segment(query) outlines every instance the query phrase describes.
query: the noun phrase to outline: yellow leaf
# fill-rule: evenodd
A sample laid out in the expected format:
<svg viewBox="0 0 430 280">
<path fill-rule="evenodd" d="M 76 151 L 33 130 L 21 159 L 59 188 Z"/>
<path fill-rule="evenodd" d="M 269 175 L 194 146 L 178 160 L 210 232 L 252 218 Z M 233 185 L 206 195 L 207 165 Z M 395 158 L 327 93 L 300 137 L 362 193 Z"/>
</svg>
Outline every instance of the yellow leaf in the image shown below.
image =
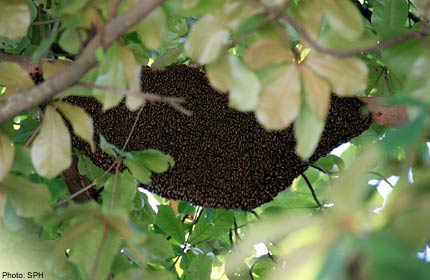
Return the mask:
<svg viewBox="0 0 430 280">
<path fill-rule="evenodd" d="M 126 87 L 131 91 L 138 93 L 141 92 L 140 83 L 141 65 L 137 63 L 133 53 L 125 47 L 121 47 L 121 51 L 123 62 L 126 67 L 124 67 Z M 137 110 L 140 106 L 144 105 L 145 101 L 143 97 L 137 96 L 126 96 L 126 105 L 129 110 L 133 111 Z"/>
<path fill-rule="evenodd" d="M 301 68 L 303 77 L 303 87 L 306 100 L 312 111 L 320 120 L 324 121 L 328 113 L 330 104 L 330 90 L 328 84 L 323 80 L 319 77 L 311 70 L 304 64 Z"/>
<path fill-rule="evenodd" d="M 237 57 L 233 55 L 229 55 L 228 60 L 229 66 L 233 81 L 231 91 L 229 97 L 229 105 L 234 108 L 240 111 L 252 111 L 256 109 L 259 103 L 260 83 L 255 73 L 248 69 L 244 63 Z"/>
<path fill-rule="evenodd" d="M 47 79 L 54 75 L 65 67 L 66 65 L 62 63 L 58 63 L 47 61 L 43 61 L 42 64 L 43 74 L 43 78 L 46 79 Z"/>
<path fill-rule="evenodd" d="M 356 58 L 337 58 L 330 56 L 311 52 L 305 60 L 306 65 L 314 71 L 318 75 L 327 80 L 332 90 L 336 95 L 343 96 L 352 96 L 364 90 L 367 85 L 368 69 L 364 62 Z"/>
<path fill-rule="evenodd" d="M 1 133 L 0 134 L 0 181 L 4 179 L 7 174 L 8 174 L 13 162 L 15 148 L 9 138 L 9 137 Z"/>
<path fill-rule="evenodd" d="M 328 22 L 331 28 L 335 30 L 340 35 L 347 39 L 352 40 L 358 39 L 364 31 L 364 25 L 363 20 L 361 15 L 357 9 L 351 1 L 347 0 L 325 0 L 326 16 Z"/>
<path fill-rule="evenodd" d="M 58 102 L 54 104 L 65 116 L 72 126 L 74 133 L 81 138 L 90 144 L 92 152 L 96 151 L 95 150 L 95 145 L 93 139 L 94 135 L 94 131 L 93 120 L 89 114 L 82 108 L 71 104 L 66 102 Z"/>
<path fill-rule="evenodd" d="M 300 92 L 300 82 L 298 69 L 294 64 L 290 64 L 270 83 L 265 86 L 262 91 L 260 104 L 256 112 L 257 119 L 263 127 L 269 130 L 279 130 L 287 128 L 299 114 L 301 101 Z"/>
<path fill-rule="evenodd" d="M 26 72 L 21 66 L 16 63 L 12 62 L 5 61 L 0 63 L 0 85 L 6 86 L 6 95 L 23 90 L 31 88 L 33 85 L 33 83 L 29 76 Z"/>
<path fill-rule="evenodd" d="M 69 167 L 71 163 L 71 141 L 69 132 L 64 122 L 59 113 L 51 106 L 47 106 L 45 112 L 41 129 L 39 134 L 34 141 L 31 150 L 31 154 L 32 162 L 37 172 L 41 175 L 49 179 L 55 177 L 61 172 Z"/>
<path fill-rule="evenodd" d="M 166 15 L 162 8 L 158 8 L 153 11 L 143 20 L 138 24 L 137 24 L 135 28 L 144 45 L 150 49 L 154 50 L 159 49 L 162 37 L 166 31 L 167 19 Z"/>
<path fill-rule="evenodd" d="M 251 69 L 256 70 L 263 68 L 270 65 L 284 62 L 293 59 L 292 55 L 290 50 L 285 47 L 279 40 L 273 39 L 264 39 L 256 42 L 249 47 L 246 51 L 244 55 L 244 61 Z"/>
<path fill-rule="evenodd" d="M 192 26 L 189 36 L 185 44 L 185 49 L 191 58 L 201 64 L 205 64 L 213 62 L 218 58 L 222 50 L 228 43 L 230 33 L 223 25 L 224 19 L 216 14 L 207 14 Z"/>
<path fill-rule="evenodd" d="M 1 0 L 0 5 L 2 9 L 0 19 L 0 36 L 3 36 L 9 38 L 24 37 L 27 33 L 27 29 L 30 23 L 31 17 L 29 8 L 24 0 L 12 0 L 14 1 L 6 0 Z"/>
<path fill-rule="evenodd" d="M 322 133 L 324 128 L 324 121 L 320 120 L 310 109 L 307 103 L 305 103 L 301 111 L 294 124 L 294 132 L 296 139 L 296 143 L 295 151 L 298 156 L 300 156 L 304 161 L 310 158 L 317 147 Z"/>
<path fill-rule="evenodd" d="M 228 61 L 228 56 L 224 56 L 215 62 L 210 64 L 206 68 L 206 74 L 208 78 L 211 85 L 216 89 L 222 92 L 227 92 L 231 89 L 232 85 L 232 80 L 229 68 Z"/>
</svg>

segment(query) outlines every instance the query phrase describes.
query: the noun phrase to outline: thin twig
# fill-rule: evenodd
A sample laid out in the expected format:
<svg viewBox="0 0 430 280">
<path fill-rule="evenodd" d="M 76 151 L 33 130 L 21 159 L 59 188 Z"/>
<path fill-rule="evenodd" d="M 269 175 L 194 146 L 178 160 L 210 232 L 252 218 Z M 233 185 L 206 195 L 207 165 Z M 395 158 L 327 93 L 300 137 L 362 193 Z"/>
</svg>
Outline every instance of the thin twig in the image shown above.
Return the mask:
<svg viewBox="0 0 430 280">
<path fill-rule="evenodd" d="M 53 23 L 60 22 L 60 20 L 58 19 L 49 19 L 51 20 L 46 20 L 33 22 L 30 24 L 35 25 L 45 25 Z"/>
<path fill-rule="evenodd" d="M 114 93 L 123 96 L 131 96 L 140 98 L 144 101 L 155 102 L 160 102 L 165 103 L 169 105 L 180 112 L 188 116 L 192 116 L 192 112 L 182 107 L 180 104 L 186 102 L 183 98 L 164 96 L 146 92 L 134 91 L 129 90 L 121 88 L 93 84 L 80 82 L 75 86 L 91 89 L 97 89 Z"/>
<path fill-rule="evenodd" d="M 373 174 L 379 177 L 384 181 L 392 188 L 394 188 L 393 184 L 389 181 L 388 180 L 387 178 L 380 173 L 376 171 L 369 171 L 370 174 Z"/>
<path fill-rule="evenodd" d="M 402 42 L 413 39 L 417 39 L 419 40 L 426 36 L 429 36 L 428 32 L 423 31 L 419 32 L 416 31 L 404 34 L 381 43 L 368 47 L 361 48 L 350 50 L 341 50 L 330 48 L 325 47 L 319 44 L 306 29 L 305 26 L 288 15 L 277 11 L 266 5 L 258 0 L 250 0 L 259 4 L 265 11 L 268 16 L 275 17 L 284 21 L 290 25 L 300 33 L 305 41 L 309 43 L 312 48 L 319 52 L 336 57 L 342 58 L 365 54 L 366 53 L 376 52 Z"/>
<path fill-rule="evenodd" d="M 316 194 L 313 188 L 311 183 L 307 177 L 303 172 L 301 175 L 305 181 L 307 185 L 311 192 L 313 198 L 317 204 L 319 208 L 322 208 L 323 206 L 323 204 L 321 203 L 316 195 Z"/>
</svg>

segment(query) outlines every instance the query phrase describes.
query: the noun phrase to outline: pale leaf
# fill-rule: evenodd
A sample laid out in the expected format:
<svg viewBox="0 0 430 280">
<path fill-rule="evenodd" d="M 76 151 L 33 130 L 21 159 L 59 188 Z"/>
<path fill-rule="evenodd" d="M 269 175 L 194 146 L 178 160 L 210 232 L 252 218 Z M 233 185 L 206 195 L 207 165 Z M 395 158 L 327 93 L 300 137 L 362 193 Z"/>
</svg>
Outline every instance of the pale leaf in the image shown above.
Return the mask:
<svg viewBox="0 0 430 280">
<path fill-rule="evenodd" d="M 300 82 L 298 68 L 292 64 L 286 67 L 273 81 L 265 86 L 262 91 L 260 104 L 256 112 L 257 119 L 263 127 L 269 130 L 279 130 L 287 128 L 299 114 L 301 101 L 300 92 Z"/>
<path fill-rule="evenodd" d="M 318 75 L 327 80 L 333 92 L 340 96 L 352 96 L 366 89 L 367 85 L 368 69 L 364 62 L 356 58 L 345 58 L 341 59 L 330 56 L 317 53 L 310 53 L 306 59 L 305 63 Z"/>
<path fill-rule="evenodd" d="M 320 138 L 324 128 L 324 121 L 321 120 L 312 112 L 307 104 L 303 105 L 301 111 L 294 124 L 294 132 L 296 139 L 296 143 L 295 151 L 298 156 L 300 156 L 304 161 L 310 158 L 318 145 Z"/>
<path fill-rule="evenodd" d="M 231 54 L 228 58 L 229 68 L 232 75 L 232 86 L 231 91 L 229 97 L 229 106 L 240 111 L 252 111 L 256 109 L 259 103 L 260 83 L 256 74 L 246 67 L 246 65 L 237 57 Z"/>
<path fill-rule="evenodd" d="M 62 63 L 58 63 L 49 61 L 44 61 L 42 62 L 43 72 L 43 78 L 46 79 L 47 79 L 54 75 L 65 67 L 66 65 Z"/>
<path fill-rule="evenodd" d="M 342 36 L 347 39 L 352 40 L 358 39 L 364 31 L 364 26 L 362 16 L 352 2 L 348 0 L 325 0 L 326 16 L 327 20 L 329 23 L 330 27 L 336 31 Z"/>
<path fill-rule="evenodd" d="M 230 33 L 227 29 L 223 27 L 223 18 L 212 14 L 207 14 L 192 26 L 188 39 L 185 44 L 185 49 L 191 58 L 201 64 L 205 64 L 213 62 L 218 58 L 222 50 L 228 43 Z"/>
<path fill-rule="evenodd" d="M 138 24 L 136 26 L 134 29 L 136 30 L 144 45 L 150 49 L 155 50 L 159 48 L 161 43 L 162 37 L 166 30 L 167 20 L 166 14 L 161 7 L 153 11 Z"/>
<path fill-rule="evenodd" d="M 319 77 L 310 69 L 306 65 L 302 65 L 303 88 L 306 100 L 312 111 L 320 120 L 324 121 L 326 118 L 329 110 L 330 102 L 330 91 L 328 83 Z"/>
<path fill-rule="evenodd" d="M 30 23 L 31 17 L 29 8 L 24 0 L 12 0 L 14 1 L 6 0 L 1 0 L 0 5 L 2 9 L 0 19 L 0 36 L 9 37 L 7 38 L 22 37 L 27 34 L 27 29 Z"/>
<path fill-rule="evenodd" d="M 75 134 L 84 140 L 89 143 L 93 152 L 95 151 L 95 146 L 93 138 L 94 136 L 94 129 L 93 120 L 91 116 L 82 108 L 71 104 L 66 102 L 58 102 L 54 104 L 64 115 L 70 123 L 72 127 Z"/>
<path fill-rule="evenodd" d="M 15 148 L 9 138 L 9 137 L 1 133 L 0 134 L 0 181 L 4 179 L 7 174 L 8 174 L 13 162 Z"/>
<path fill-rule="evenodd" d="M 32 146 L 31 153 L 32 162 L 37 172 L 41 175 L 47 178 L 53 178 L 61 172 L 69 167 L 71 163 L 71 140 L 69 132 L 63 120 L 53 107 L 47 106 L 46 108 L 42 125 L 39 135 L 35 139 Z"/>
<path fill-rule="evenodd" d="M 137 93 L 141 93 L 140 83 L 141 65 L 137 63 L 133 53 L 128 49 L 124 47 L 121 47 L 121 51 L 123 62 L 126 67 L 124 67 L 125 73 L 125 80 L 127 89 L 133 92 Z M 134 111 L 136 110 L 145 103 L 143 96 L 132 96 L 130 95 L 126 97 L 126 105 L 129 110 Z"/>
<path fill-rule="evenodd" d="M 211 85 L 216 89 L 222 92 L 227 92 L 231 89 L 232 85 L 232 79 L 229 68 L 228 60 L 228 56 L 224 56 L 215 62 L 207 65 L 206 70 L 206 74 L 208 78 Z"/>
<path fill-rule="evenodd" d="M 247 49 L 244 55 L 244 61 L 251 69 L 256 70 L 263 68 L 270 65 L 284 62 L 292 59 L 292 55 L 291 51 L 286 48 L 279 40 L 275 39 L 264 39 L 255 42 Z"/>
<path fill-rule="evenodd" d="M 33 83 L 29 76 L 23 68 L 19 64 L 12 62 L 4 61 L 0 63 L 0 85 L 6 86 L 6 94 L 10 94 L 19 91 L 31 88 L 33 85 Z"/>
</svg>

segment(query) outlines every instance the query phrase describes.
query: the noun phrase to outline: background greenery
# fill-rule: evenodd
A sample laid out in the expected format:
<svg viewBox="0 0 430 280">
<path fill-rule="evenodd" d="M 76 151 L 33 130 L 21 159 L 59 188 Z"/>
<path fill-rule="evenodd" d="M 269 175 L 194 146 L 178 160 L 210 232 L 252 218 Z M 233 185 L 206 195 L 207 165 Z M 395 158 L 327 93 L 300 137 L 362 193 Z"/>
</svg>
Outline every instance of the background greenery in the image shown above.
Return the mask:
<svg viewBox="0 0 430 280">
<path fill-rule="evenodd" d="M 229 92 L 230 104 L 235 109 L 254 112 L 262 126 L 270 130 L 282 129 L 294 123 L 298 154 L 305 159 L 311 155 L 320 137 L 332 91 L 341 96 L 379 96 L 388 104 L 407 105 L 410 121 L 396 129 L 374 125 L 339 152 L 321 159 L 305 172 L 309 185 L 302 175 L 274 200 L 250 212 L 196 207 L 185 202 L 173 203 L 136 189 L 137 182 L 149 183 L 152 172 L 163 172 L 174 165 L 174 159 L 158 151 L 151 150 L 129 153 L 102 140 L 103 149 L 115 157 L 125 159 L 128 170 L 107 175 L 83 156 L 79 157 L 80 171 L 91 179 L 95 188 L 102 189 L 100 201 L 81 204 L 72 203 L 61 172 L 69 166 L 72 152 L 69 133 L 59 112 L 70 121 L 75 132 L 92 145 L 93 122 L 85 112 L 60 100 L 47 108 L 42 122 L 37 107 L 0 126 L 0 271 L 16 272 L 43 271 L 45 279 L 428 279 L 430 275 L 428 236 L 430 228 L 429 149 L 428 135 L 430 104 L 430 43 L 429 34 L 430 0 L 380 0 L 353 1 L 345 0 L 247 0 L 167 0 L 120 38 L 109 48 L 98 48 L 96 54 L 98 64 L 81 79 L 81 86 L 74 86 L 56 96 L 76 95 L 93 95 L 101 101 L 105 109 L 116 106 L 126 94 L 129 109 L 137 110 L 149 97 L 139 94 L 139 65 L 158 67 L 182 63 L 204 65 L 210 81 L 218 90 Z M 46 79 L 65 67 L 60 63 L 48 63 L 43 59 L 72 60 L 80 55 L 91 38 L 102 31 L 109 20 L 130 10 L 138 1 L 71 0 L 65 1 L 44 0 L 0 1 L 0 52 L 31 57 L 32 63 L 41 66 Z M 0 104 L 16 93 L 34 86 L 27 72 L 16 63 L 1 61 L 0 66 Z M 309 190 L 310 186 L 315 190 L 316 200 Z"/>
</svg>

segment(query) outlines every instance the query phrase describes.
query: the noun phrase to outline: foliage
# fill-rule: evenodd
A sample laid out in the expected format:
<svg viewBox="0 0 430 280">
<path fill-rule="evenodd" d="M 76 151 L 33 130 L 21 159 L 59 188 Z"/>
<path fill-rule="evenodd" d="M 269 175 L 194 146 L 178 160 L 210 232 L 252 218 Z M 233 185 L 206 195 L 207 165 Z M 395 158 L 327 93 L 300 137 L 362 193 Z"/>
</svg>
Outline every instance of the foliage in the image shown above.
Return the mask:
<svg viewBox="0 0 430 280">
<path fill-rule="evenodd" d="M 430 118 L 430 44 L 429 33 L 430 1 L 426 0 L 323 0 L 319 1 L 303 0 L 167 0 L 120 38 L 109 48 L 98 48 L 95 54 L 99 63 L 75 85 L 58 94 L 43 112 L 37 107 L 0 126 L 0 271 L 43 271 L 45 279 L 416 279 L 429 279 L 430 265 L 415 255 L 428 245 L 430 192 L 428 130 Z M 363 135 L 355 139 L 340 156 L 330 155 L 315 163 L 287 189 L 272 201 L 250 212 L 200 208 L 185 202 L 170 202 L 155 196 L 157 206 L 150 203 L 155 197 L 136 188 L 138 183 L 149 184 L 153 173 L 162 173 L 175 166 L 174 159 L 159 150 L 124 152 L 124 147 L 115 147 L 101 137 L 101 148 L 118 160 L 112 167 L 113 173 L 106 173 L 72 149 L 68 126 L 94 149 L 93 122 L 88 113 L 60 99 L 69 95 L 92 95 L 102 103 L 104 110 L 114 107 L 126 96 L 128 109 L 137 111 L 147 100 L 140 93 L 139 69 L 141 64 L 163 67 L 175 63 L 204 64 L 209 81 L 218 91 L 229 92 L 229 105 L 237 110 L 254 113 L 258 122 L 267 130 L 282 130 L 293 124 L 297 141 L 296 152 L 305 160 L 311 156 L 319 140 L 329 108 L 331 93 L 341 96 L 378 96 L 391 105 L 399 104 L 407 106 L 410 121 L 396 129 L 373 125 Z M 1 1 L 2 15 L 0 19 L 0 48 L 2 53 L 31 56 L 33 64 L 41 66 L 45 80 L 64 70 L 64 64 L 47 62 L 45 58 L 72 60 L 84 50 L 89 41 L 112 18 L 133 8 L 137 0 L 103 1 L 87 0 L 59 1 L 55 0 Z M 61 173 L 70 166 L 72 154 L 77 154 L 79 169 L 101 193 L 99 202 L 72 203 Z M 0 105 L 17 92 L 34 86 L 29 74 L 17 63 L 0 61 Z M 265 244 L 267 250 L 255 252 L 255 244 Z M 122 161 L 126 168 L 123 172 L 115 168 Z M 382 193 L 384 184 L 391 194 Z M 392 178 L 399 178 L 394 188 Z"/>
</svg>

